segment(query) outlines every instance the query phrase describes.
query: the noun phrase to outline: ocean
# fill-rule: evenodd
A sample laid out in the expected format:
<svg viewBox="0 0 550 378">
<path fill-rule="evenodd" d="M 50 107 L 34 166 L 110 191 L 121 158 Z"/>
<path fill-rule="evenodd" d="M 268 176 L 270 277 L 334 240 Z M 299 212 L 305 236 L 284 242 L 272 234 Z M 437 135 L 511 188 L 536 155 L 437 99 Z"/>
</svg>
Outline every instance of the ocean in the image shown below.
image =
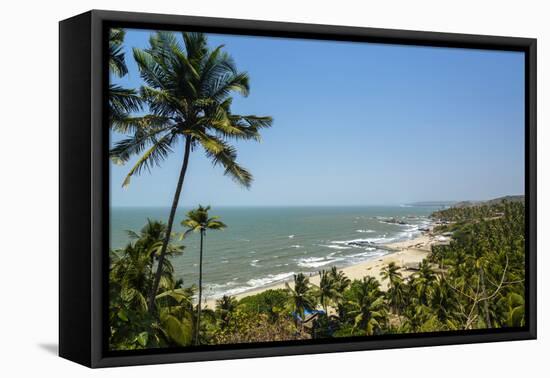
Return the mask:
<svg viewBox="0 0 550 378">
<path fill-rule="evenodd" d="M 204 247 L 203 281 L 205 298 L 218 298 L 224 294 L 233 295 L 289 279 L 297 272 L 313 273 L 336 266 L 340 268 L 376 258 L 389 253 L 382 244 L 411 239 L 419 235 L 421 229 L 430 225 L 429 215 L 440 208 L 431 206 L 366 206 L 362 207 L 217 207 L 210 210 L 210 215 L 218 215 L 228 227 L 223 231 L 207 231 Z M 140 231 L 148 218 L 167 221 L 169 208 L 141 207 L 113 207 L 111 211 L 111 230 L 110 237 L 112 249 L 121 248 L 129 242 L 126 230 Z M 185 287 L 198 282 L 199 234 L 191 234 L 183 242 L 186 247 L 183 255 L 176 257 L 172 260 L 177 278 L 183 278 Z M 180 223 L 189 209 L 182 208 L 177 211 L 174 231 L 184 231 Z"/>
</svg>

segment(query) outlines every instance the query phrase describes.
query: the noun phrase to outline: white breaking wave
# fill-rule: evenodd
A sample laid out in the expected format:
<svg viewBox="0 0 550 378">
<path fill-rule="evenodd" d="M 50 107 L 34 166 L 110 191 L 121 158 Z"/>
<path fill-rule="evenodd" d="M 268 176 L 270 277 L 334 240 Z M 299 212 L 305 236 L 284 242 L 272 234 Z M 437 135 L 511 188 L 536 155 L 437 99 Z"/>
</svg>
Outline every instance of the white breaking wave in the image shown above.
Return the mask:
<svg viewBox="0 0 550 378">
<path fill-rule="evenodd" d="M 331 241 L 332 244 L 346 245 L 350 246 L 356 246 L 353 244 L 357 243 L 358 244 L 362 243 L 383 244 L 388 243 L 393 241 L 397 238 L 393 237 L 388 238 L 384 234 L 382 237 L 368 238 L 353 239 L 349 240 L 337 241 Z M 363 246 L 358 246 L 361 247 Z"/>
<path fill-rule="evenodd" d="M 206 296 L 211 297 L 218 298 L 225 294 L 228 295 L 233 295 L 246 290 L 246 289 L 240 291 L 241 287 L 233 287 L 238 284 L 233 280 L 224 284 L 209 284 L 205 285 Z"/>
<path fill-rule="evenodd" d="M 252 279 L 248 280 L 244 286 L 239 286 L 235 287 L 237 284 L 235 279 L 225 284 L 212 284 L 206 285 L 206 291 L 208 296 L 215 298 L 219 298 L 225 295 L 233 296 L 238 294 L 285 280 L 291 277 L 296 273 L 293 272 L 286 272 L 288 273 L 270 274 L 265 277 Z"/>
<path fill-rule="evenodd" d="M 302 267 L 309 268 L 317 268 L 323 266 L 340 261 L 345 260 L 345 258 L 341 257 L 332 258 L 328 256 L 326 258 L 324 257 L 312 257 L 299 259 L 297 262 L 297 265 Z"/>
<path fill-rule="evenodd" d="M 376 231 L 371 229 L 361 230 L 363 229 L 359 229 L 357 230 L 356 231 L 356 232 L 361 233 L 375 233 Z"/>
<path fill-rule="evenodd" d="M 338 245 L 318 245 L 320 246 L 333 249 L 340 250 L 347 250 L 352 248 L 353 247 Z"/>
<path fill-rule="evenodd" d="M 215 298 L 219 298 L 223 296 L 224 295 L 232 296 L 240 294 L 247 291 L 248 290 L 250 290 L 250 288 L 246 286 L 243 286 L 232 289 L 226 290 L 220 293 L 216 293 L 212 296 Z"/>
<path fill-rule="evenodd" d="M 369 248 L 363 252 L 358 253 L 351 255 L 347 257 L 352 258 L 355 260 L 358 258 L 369 257 L 375 257 L 385 255 L 387 252 L 373 248 Z"/>
<path fill-rule="evenodd" d="M 247 283 L 249 285 L 249 289 L 251 289 L 268 285 L 277 282 L 282 281 L 291 277 L 296 273 L 294 272 L 288 272 L 286 273 L 274 274 L 270 274 L 267 276 L 262 278 L 252 279 L 248 280 Z"/>
</svg>

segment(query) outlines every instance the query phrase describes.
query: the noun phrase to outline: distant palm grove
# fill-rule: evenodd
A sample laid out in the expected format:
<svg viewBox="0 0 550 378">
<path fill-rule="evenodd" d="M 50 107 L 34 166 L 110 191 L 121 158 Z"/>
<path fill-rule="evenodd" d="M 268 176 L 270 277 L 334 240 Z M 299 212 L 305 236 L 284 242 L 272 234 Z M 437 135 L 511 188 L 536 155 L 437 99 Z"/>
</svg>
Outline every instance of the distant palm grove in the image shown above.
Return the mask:
<svg viewBox="0 0 550 378">
<path fill-rule="evenodd" d="M 185 219 L 176 219 L 176 209 L 185 199 L 182 195 L 191 154 L 203 152 L 214 166 L 221 166 L 228 177 L 244 187 L 252 185 L 253 175 L 238 162 L 234 141 L 260 141 L 262 130 L 274 124 L 270 116 L 233 114 L 231 107 L 233 95 L 247 96 L 250 90 L 248 75 L 238 70 L 231 56 L 220 46 L 211 49 L 203 33 L 153 32 L 146 49 L 133 48 L 133 57 L 126 57 L 123 51 L 125 30 L 111 29 L 109 44 L 111 74 L 120 77 L 127 75 L 126 59 L 135 59 L 143 85 L 131 90 L 112 83 L 109 88 L 109 128 L 125 137 L 113 145 L 109 155 L 114 164 L 129 164 L 127 176 L 122 185 L 130 185 L 132 178 L 162 165 L 166 158 L 181 148 L 181 159 L 173 198 L 167 200 L 170 211 L 167 219 L 144 219 L 142 230 L 128 230 L 128 243 L 122 248 L 109 250 L 109 345 L 111 350 L 120 350 L 318 339 L 511 327 L 525 326 L 525 206 L 523 201 L 502 202 L 450 208 L 435 212 L 430 216 L 440 224 L 432 231 L 436 235 L 449 235 L 449 243 L 432 246 L 430 254 L 416 267 L 413 275 L 403 276 L 405 267 L 392 262 L 383 268 L 381 278 L 369 276 L 352 280 L 335 267 L 319 271 L 319 284 L 314 285 L 306 275 L 299 273 L 282 289 L 268 290 L 238 299 L 226 295 L 218 299 L 214 308 L 203 307 L 203 255 L 209 252 L 204 242 L 210 233 L 232 230 L 209 206 L 200 206 L 187 212 Z M 175 277 L 172 259 L 183 253 L 196 255 L 199 285 L 184 286 L 184 277 Z M 191 237 L 199 242 L 196 251 L 185 247 Z"/>
</svg>

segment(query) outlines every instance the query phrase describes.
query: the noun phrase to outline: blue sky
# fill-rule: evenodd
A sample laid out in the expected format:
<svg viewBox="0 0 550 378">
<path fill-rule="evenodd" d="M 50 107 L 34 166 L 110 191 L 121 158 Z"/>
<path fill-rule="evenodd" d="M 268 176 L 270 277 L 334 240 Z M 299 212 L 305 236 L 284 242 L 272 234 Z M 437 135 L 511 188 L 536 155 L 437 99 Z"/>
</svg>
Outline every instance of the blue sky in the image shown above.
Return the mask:
<svg viewBox="0 0 550 378">
<path fill-rule="evenodd" d="M 524 53 L 475 50 L 241 36 L 209 35 L 209 45 L 213 47 L 223 44 L 236 61 L 239 70 L 249 72 L 252 93 L 246 98 L 236 96 L 233 113 L 273 116 L 274 126 L 263 132 L 263 141 L 238 143 L 239 162 L 254 174 L 254 183 L 248 191 L 222 175 L 222 168 L 213 168 L 199 149 L 192 154 L 181 201 L 182 206 L 194 206 L 199 203 L 217 206 L 240 205 L 349 205 L 394 204 L 435 200 L 479 200 L 524 193 Z M 121 167 L 111 165 L 111 202 L 113 206 L 170 206 L 181 162 L 183 145 L 179 144 L 173 154 L 161 167 L 134 177 L 128 189 L 120 186 L 131 165 Z M 131 51 L 132 47 L 146 48 L 150 31 L 127 30 L 125 46 L 129 75 L 112 81 L 131 88 L 139 88 L 141 81 Z M 121 135 L 111 135 L 111 142 L 119 140 Z"/>
</svg>

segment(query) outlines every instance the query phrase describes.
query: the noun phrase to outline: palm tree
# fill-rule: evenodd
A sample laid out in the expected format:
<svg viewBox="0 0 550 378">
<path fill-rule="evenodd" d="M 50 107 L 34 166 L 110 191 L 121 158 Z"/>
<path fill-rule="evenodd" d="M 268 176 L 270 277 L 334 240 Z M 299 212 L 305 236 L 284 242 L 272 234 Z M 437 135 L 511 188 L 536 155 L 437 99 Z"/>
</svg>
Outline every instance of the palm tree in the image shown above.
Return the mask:
<svg viewBox="0 0 550 378">
<path fill-rule="evenodd" d="M 315 298 L 311 292 L 309 284 L 309 279 L 302 273 L 297 274 L 299 275 L 294 275 L 294 289 L 287 283 L 285 283 L 288 292 L 290 293 L 292 302 L 291 303 L 292 308 L 296 315 L 298 315 L 304 320 L 306 310 L 311 310 L 315 308 Z"/>
<path fill-rule="evenodd" d="M 384 280 L 388 280 L 389 281 L 388 285 L 390 289 L 395 283 L 399 281 L 402 277 L 401 273 L 399 271 L 400 267 L 395 264 L 395 262 L 390 262 L 387 266 L 382 269 L 381 274 L 381 275 Z"/>
<path fill-rule="evenodd" d="M 446 252 L 446 246 L 440 245 L 433 245 L 431 249 L 430 259 L 434 262 L 437 263 L 440 269 L 444 268 L 444 260 Z"/>
<path fill-rule="evenodd" d="M 455 320 L 455 315 L 457 304 L 457 299 L 455 296 L 453 291 L 446 280 L 439 276 L 434 283 L 430 298 L 430 307 L 436 316 L 439 322 L 446 325 L 450 329 L 458 329 L 458 324 Z"/>
<path fill-rule="evenodd" d="M 164 260 L 162 266 L 159 290 L 163 293 L 158 295 L 154 304 L 158 308 L 159 316 L 158 322 L 152 318 L 149 312 L 147 298 L 152 280 L 154 263 L 163 240 L 167 225 L 158 221 L 148 220 L 147 224 L 138 232 L 128 231 L 130 242 L 123 248 L 111 251 L 110 256 L 109 286 L 110 344 L 127 348 L 131 345 L 138 348 L 161 346 L 163 340 L 172 340 L 164 327 L 167 312 L 174 308 L 173 303 L 169 302 L 167 296 L 178 296 L 181 303 L 181 289 L 176 289 L 180 283 L 174 279 L 174 270 L 169 258 Z M 176 256 L 183 252 L 184 246 L 169 244 L 167 251 L 167 256 Z M 174 320 L 168 320 L 170 324 L 174 325 Z"/>
<path fill-rule="evenodd" d="M 130 119 L 126 123 L 126 129 L 133 135 L 118 142 L 111 151 L 113 162 L 124 164 L 134 155 L 141 155 L 122 183 L 127 187 L 131 177 L 160 164 L 172 153 L 179 142 L 183 142 L 183 158 L 167 224 L 168 230 L 160 254 L 160 266 L 164 260 L 189 161 L 190 153 L 201 147 L 214 166 L 221 165 L 227 175 L 248 189 L 252 180 L 252 174 L 237 163 L 236 149 L 227 140 L 261 140 L 260 130 L 272 125 L 272 118 L 249 115 L 236 115 L 231 112 L 232 92 L 247 96 L 249 91 L 249 79 L 246 73 L 238 72 L 232 58 L 219 46 L 212 50 L 208 49 L 206 36 L 201 33 L 183 33 L 184 49 L 174 34 L 169 32 L 156 32 L 149 38 L 149 48 L 144 50 L 134 48 L 133 53 L 145 85 L 140 88 L 141 96 L 148 106 L 150 112 L 147 116 Z M 150 303 L 154 301 L 161 273 L 157 270 L 149 297 Z"/>
<path fill-rule="evenodd" d="M 399 270 L 400 268 L 394 262 L 390 262 L 387 266 L 382 269 L 381 274 L 382 278 L 388 281 L 388 289 L 386 293 L 390 307 L 394 312 L 399 314 L 404 305 L 405 299 L 404 289 L 402 276 Z"/>
<path fill-rule="evenodd" d="M 420 303 L 427 306 L 429 291 L 434 282 L 435 278 L 435 274 L 428 260 L 424 259 L 419 265 L 419 270 L 414 280 L 415 287 Z"/>
<path fill-rule="evenodd" d="M 112 251 L 111 256 L 111 263 L 110 282 L 120 286 L 122 292 L 126 298 L 131 298 L 137 308 L 145 309 L 149 306 L 146 301 L 146 297 L 149 291 L 152 280 L 154 262 L 158 255 L 166 229 L 166 224 L 158 221 L 148 220 L 147 224 L 137 233 L 133 231 L 128 231 L 131 240 L 135 240 L 122 249 Z M 165 289 L 174 286 L 175 282 L 173 276 L 174 270 L 170 260 L 166 259 L 163 263 L 161 271 L 161 288 Z M 167 255 L 172 256 L 180 255 L 184 251 L 184 246 L 171 244 L 167 247 Z"/>
<path fill-rule="evenodd" d="M 515 293 L 510 293 L 505 297 L 501 298 L 500 302 L 502 302 L 505 306 L 505 310 L 503 314 L 505 321 L 503 325 L 510 327 L 521 327 L 525 325 L 525 301 L 523 296 L 519 294 Z"/>
<path fill-rule="evenodd" d="M 319 272 L 320 280 L 318 291 L 318 295 L 321 306 L 324 308 L 326 313 L 328 314 L 328 307 L 330 303 L 340 297 L 341 297 L 341 293 L 339 290 L 338 282 L 334 280 L 334 275 L 329 271 L 323 270 Z"/>
<path fill-rule="evenodd" d="M 404 333 L 411 332 L 430 331 L 434 331 L 434 329 L 430 329 L 429 325 L 431 321 L 437 319 L 428 306 L 419 303 L 415 303 L 407 307 L 404 311 L 404 315 L 405 319 L 402 323 L 400 327 L 400 332 Z"/>
<path fill-rule="evenodd" d="M 124 131 L 130 113 L 141 110 L 141 100 L 135 90 L 124 88 L 119 85 L 109 84 L 109 125 L 120 131 Z M 127 75 L 128 71 L 125 60 L 125 55 L 123 49 L 123 43 L 125 35 L 125 30 L 118 28 L 111 28 L 109 32 L 109 59 L 108 64 L 110 73 L 118 77 L 122 77 Z"/>
<path fill-rule="evenodd" d="M 187 346 L 192 344 L 193 324 L 193 304 L 192 299 L 195 292 L 195 287 L 185 288 L 178 287 L 178 281 L 173 287 L 156 296 L 156 301 L 159 305 L 158 315 L 159 321 L 159 325 L 158 329 L 161 333 L 169 346 Z"/>
<path fill-rule="evenodd" d="M 237 306 L 237 301 L 234 297 L 226 295 L 222 295 L 224 296 L 216 301 L 216 313 L 221 321 L 221 328 L 223 329 L 227 327 L 229 323 L 231 315 L 235 310 Z"/>
<path fill-rule="evenodd" d="M 200 232 L 200 247 L 199 270 L 199 287 L 198 302 L 197 321 L 195 338 L 195 342 L 198 346 L 199 340 L 199 335 L 201 312 L 202 288 L 202 278 L 203 256 L 203 240 L 206 234 L 206 230 L 221 230 L 227 227 L 221 220 L 220 222 L 218 216 L 209 217 L 210 206 L 204 207 L 200 205 L 197 209 L 192 210 L 187 213 L 187 219 L 186 219 L 180 223 L 187 228 L 186 234 L 193 232 Z"/>
<path fill-rule="evenodd" d="M 354 328 L 362 329 L 367 335 L 372 335 L 381 328 L 386 318 L 386 312 L 384 298 L 379 288 L 380 285 L 375 278 L 368 276 L 359 281 L 354 281 L 350 289 L 351 299 L 349 303 L 351 308 L 348 314 L 354 318 Z"/>
<path fill-rule="evenodd" d="M 351 283 L 351 280 L 347 277 L 343 271 L 339 271 L 336 267 L 332 267 L 330 273 L 337 287 L 337 290 L 341 293 L 342 293 L 348 288 Z"/>
</svg>

